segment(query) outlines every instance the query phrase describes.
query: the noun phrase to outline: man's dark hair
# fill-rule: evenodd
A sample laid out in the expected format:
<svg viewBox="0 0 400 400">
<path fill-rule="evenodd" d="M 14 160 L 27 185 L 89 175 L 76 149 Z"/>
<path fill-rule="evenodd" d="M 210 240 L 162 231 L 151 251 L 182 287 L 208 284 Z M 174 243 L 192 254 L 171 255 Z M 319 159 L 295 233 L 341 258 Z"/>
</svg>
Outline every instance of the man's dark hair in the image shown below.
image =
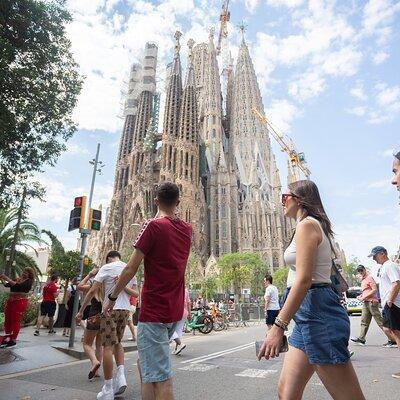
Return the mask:
<svg viewBox="0 0 400 400">
<path fill-rule="evenodd" d="M 58 276 L 56 275 L 51 275 L 51 279 L 50 277 L 51 281 L 56 281 L 58 278 Z"/>
<path fill-rule="evenodd" d="M 179 199 L 179 188 L 175 183 L 169 182 L 162 182 L 158 187 L 156 191 L 156 196 L 159 201 L 161 204 L 169 207 L 174 206 Z"/>
<path fill-rule="evenodd" d="M 366 270 L 366 268 L 362 265 L 358 265 L 357 270 L 357 272 L 365 272 Z"/>
<path fill-rule="evenodd" d="M 271 285 L 273 282 L 273 277 L 269 274 L 268 273 L 264 275 L 266 276 L 264 277 L 266 281 L 269 281 Z"/>
<path fill-rule="evenodd" d="M 106 258 L 106 262 L 108 259 L 109 258 L 117 258 L 121 259 L 121 255 L 118 251 L 114 250 L 108 252 Z"/>
<path fill-rule="evenodd" d="M 400 162 L 400 151 L 399 151 L 395 154 L 395 158 L 397 158 Z"/>
</svg>

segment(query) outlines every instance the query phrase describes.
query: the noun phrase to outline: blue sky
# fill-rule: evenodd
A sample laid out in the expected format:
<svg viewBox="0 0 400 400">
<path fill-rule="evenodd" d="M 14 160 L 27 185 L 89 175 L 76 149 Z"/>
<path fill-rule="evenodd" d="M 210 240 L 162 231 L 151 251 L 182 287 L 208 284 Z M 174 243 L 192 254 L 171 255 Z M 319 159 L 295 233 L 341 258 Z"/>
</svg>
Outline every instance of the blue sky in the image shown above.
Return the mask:
<svg viewBox="0 0 400 400">
<path fill-rule="evenodd" d="M 400 245 L 400 217 L 399 194 L 390 186 L 392 151 L 400 148 L 400 57 L 398 45 L 400 38 L 400 2 L 387 0 L 352 1 L 306 0 L 231 0 L 230 44 L 233 57 L 237 54 L 240 38 L 236 25 L 244 20 L 247 25 L 246 37 L 261 87 L 266 115 L 275 126 L 292 137 L 300 150 L 305 152 L 313 180 L 318 184 L 339 241 L 349 258 L 354 255 L 370 265 L 365 256 L 373 245 L 381 244 L 394 254 Z M 166 63 L 170 61 L 173 47 L 173 34 L 177 28 L 183 32 L 182 52 L 185 59 L 187 40 L 192 37 L 196 42 L 206 41 L 211 26 L 217 31 L 221 1 L 192 0 L 140 1 L 134 0 L 71 0 L 67 2 L 75 20 L 67 27 L 73 52 L 86 79 L 74 116 L 79 126 L 78 132 L 68 144 L 68 151 L 62 155 L 56 168 L 47 168 L 38 178 L 47 188 L 47 203 L 32 202 L 31 219 L 56 233 L 67 247 L 75 248 L 77 233 L 67 233 L 68 216 L 74 196 L 87 193 L 91 175 L 89 160 L 94 157 L 97 142 L 101 143 L 101 159 L 106 165 L 97 182 L 94 204 L 107 204 L 112 194 L 115 163 L 122 123 L 121 114 L 122 94 L 131 62 L 140 58 L 145 41 L 156 41 L 159 46 L 158 81 L 162 93 Z M 283 183 L 286 179 L 286 158 L 273 141 Z"/>
</svg>

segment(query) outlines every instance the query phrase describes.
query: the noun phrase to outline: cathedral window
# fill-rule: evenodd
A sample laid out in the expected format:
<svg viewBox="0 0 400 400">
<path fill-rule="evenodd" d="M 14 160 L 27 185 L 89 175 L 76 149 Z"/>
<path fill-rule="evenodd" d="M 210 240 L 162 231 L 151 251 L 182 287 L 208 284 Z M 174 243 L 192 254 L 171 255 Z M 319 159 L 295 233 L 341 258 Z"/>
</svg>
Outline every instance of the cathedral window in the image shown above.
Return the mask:
<svg viewBox="0 0 400 400">
<path fill-rule="evenodd" d="M 213 121 L 214 126 L 216 123 L 216 117 L 217 116 L 213 115 L 212 119 Z"/>
<path fill-rule="evenodd" d="M 175 148 L 173 151 L 173 161 L 172 159 L 173 172 L 175 175 L 176 171 L 176 154 L 177 150 Z"/>
<path fill-rule="evenodd" d="M 190 162 L 190 178 L 193 183 L 194 175 L 195 175 L 194 172 L 194 157 L 195 156 L 191 155 Z"/>
<path fill-rule="evenodd" d="M 212 138 L 216 138 L 216 131 L 214 128 L 212 131 Z"/>
<path fill-rule="evenodd" d="M 168 152 L 168 169 L 171 170 L 172 166 L 171 164 L 172 160 L 172 147 L 170 144 Z"/>
<path fill-rule="evenodd" d="M 227 217 L 226 206 L 227 205 L 223 204 L 221 206 L 221 218 L 225 218 Z"/>
<path fill-rule="evenodd" d="M 226 190 L 225 187 L 223 187 L 221 188 L 221 192 L 224 196 L 226 194 Z"/>
<path fill-rule="evenodd" d="M 217 205 L 215 211 L 216 212 L 215 217 L 217 220 L 219 217 L 219 208 Z"/>
<path fill-rule="evenodd" d="M 129 173 L 129 166 L 125 169 L 124 182 L 124 186 L 126 187 L 128 183 Z"/>
<path fill-rule="evenodd" d="M 185 153 L 185 178 L 188 178 L 189 161 L 189 157 L 188 153 Z"/>
<path fill-rule="evenodd" d="M 223 238 L 227 238 L 227 226 L 226 222 L 223 222 L 222 225 L 222 236 Z"/>
<path fill-rule="evenodd" d="M 219 240 L 219 228 L 217 224 L 216 227 L 216 240 Z"/>
</svg>

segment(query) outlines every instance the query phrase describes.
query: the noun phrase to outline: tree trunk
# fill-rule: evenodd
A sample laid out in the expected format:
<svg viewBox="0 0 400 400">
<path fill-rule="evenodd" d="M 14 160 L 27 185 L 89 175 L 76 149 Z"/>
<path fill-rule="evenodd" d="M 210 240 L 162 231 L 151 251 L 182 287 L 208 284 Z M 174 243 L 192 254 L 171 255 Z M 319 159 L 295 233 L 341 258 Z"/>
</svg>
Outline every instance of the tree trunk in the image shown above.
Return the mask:
<svg viewBox="0 0 400 400">
<path fill-rule="evenodd" d="M 26 196 L 26 187 L 24 187 L 23 193 L 20 205 L 18 211 L 18 217 L 14 235 L 13 241 L 11 246 L 9 259 L 5 269 L 5 275 L 9 276 L 11 272 L 11 278 L 15 278 L 15 268 L 14 270 L 13 265 L 15 258 L 16 248 L 18 240 L 19 231 L 22 218 L 22 214 Z"/>
</svg>

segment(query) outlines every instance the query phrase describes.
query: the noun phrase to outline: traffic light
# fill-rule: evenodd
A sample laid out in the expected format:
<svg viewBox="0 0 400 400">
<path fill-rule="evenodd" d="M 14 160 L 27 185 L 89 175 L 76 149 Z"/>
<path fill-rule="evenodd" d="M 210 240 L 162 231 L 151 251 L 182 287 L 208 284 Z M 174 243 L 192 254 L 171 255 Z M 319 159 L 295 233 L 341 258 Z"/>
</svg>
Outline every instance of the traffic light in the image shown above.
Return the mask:
<svg viewBox="0 0 400 400">
<path fill-rule="evenodd" d="M 71 210 L 69 222 L 69 226 L 68 231 L 70 231 L 80 228 L 78 229 L 83 229 L 85 225 L 86 204 L 87 198 L 86 196 L 82 196 L 80 197 L 76 197 L 74 200 L 74 208 L 75 209 Z"/>
<path fill-rule="evenodd" d="M 101 210 L 91 209 L 89 211 L 89 216 L 88 229 L 93 230 L 99 231 L 101 226 L 101 220 L 102 214 Z"/>
</svg>

